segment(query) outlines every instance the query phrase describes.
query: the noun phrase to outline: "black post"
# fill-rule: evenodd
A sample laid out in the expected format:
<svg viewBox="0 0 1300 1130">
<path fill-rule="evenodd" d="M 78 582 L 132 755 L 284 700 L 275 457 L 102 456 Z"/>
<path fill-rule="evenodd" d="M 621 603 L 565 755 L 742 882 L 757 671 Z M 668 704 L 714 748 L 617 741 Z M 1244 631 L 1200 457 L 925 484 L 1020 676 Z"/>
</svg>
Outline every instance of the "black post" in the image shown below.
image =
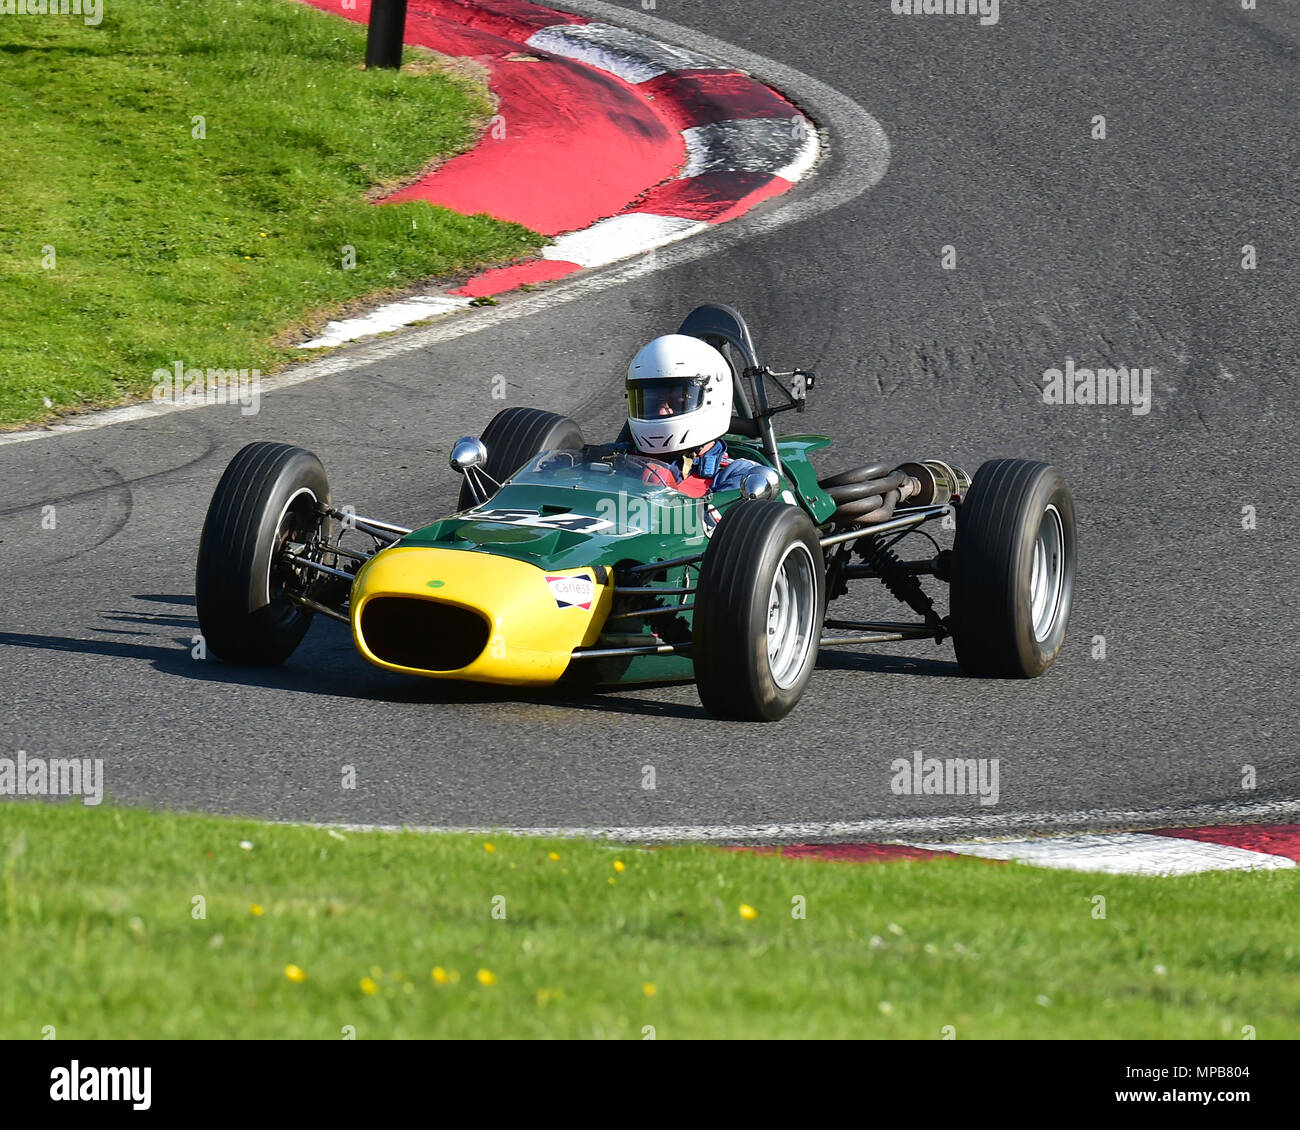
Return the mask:
<svg viewBox="0 0 1300 1130">
<path fill-rule="evenodd" d="M 401 63 L 407 5 L 407 0 L 373 0 L 369 22 L 365 62 L 367 68 L 374 67 L 400 69 Z"/>
</svg>

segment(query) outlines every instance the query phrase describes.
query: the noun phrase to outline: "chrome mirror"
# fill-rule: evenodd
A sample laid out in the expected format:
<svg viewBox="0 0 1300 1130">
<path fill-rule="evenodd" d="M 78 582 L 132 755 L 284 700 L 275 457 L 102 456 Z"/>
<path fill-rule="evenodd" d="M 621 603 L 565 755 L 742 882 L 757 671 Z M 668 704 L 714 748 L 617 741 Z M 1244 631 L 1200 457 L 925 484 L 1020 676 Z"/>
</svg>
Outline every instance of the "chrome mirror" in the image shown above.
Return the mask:
<svg viewBox="0 0 1300 1130">
<path fill-rule="evenodd" d="M 747 499 L 759 499 L 763 500 L 775 498 L 778 492 L 780 483 L 779 477 L 773 469 L 765 467 L 749 472 L 742 481 L 741 490 L 742 496 Z"/>
<path fill-rule="evenodd" d="M 452 469 L 458 473 L 464 474 L 471 469 L 483 467 L 487 458 L 487 450 L 480 438 L 469 436 L 465 436 L 456 441 L 450 454 L 449 463 Z"/>
</svg>

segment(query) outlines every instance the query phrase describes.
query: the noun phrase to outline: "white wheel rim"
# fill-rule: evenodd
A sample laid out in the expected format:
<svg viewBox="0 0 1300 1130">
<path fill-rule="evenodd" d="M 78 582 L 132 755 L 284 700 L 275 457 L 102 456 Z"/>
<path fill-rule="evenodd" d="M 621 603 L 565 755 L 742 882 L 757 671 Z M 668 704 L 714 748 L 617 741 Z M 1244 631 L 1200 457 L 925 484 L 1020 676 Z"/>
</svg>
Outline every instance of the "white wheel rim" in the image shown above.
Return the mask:
<svg viewBox="0 0 1300 1130">
<path fill-rule="evenodd" d="M 806 546 L 800 542 L 787 548 L 775 573 L 769 595 L 767 625 L 767 654 L 772 678 L 778 688 L 785 690 L 796 684 L 812 646 L 816 621 L 816 589 L 813 559 Z"/>
<path fill-rule="evenodd" d="M 1042 642 L 1050 636 L 1058 618 L 1064 584 L 1064 550 L 1065 544 L 1063 524 L 1059 511 L 1054 505 L 1049 505 L 1043 514 L 1035 540 L 1030 579 L 1030 598 L 1031 620 L 1036 640 Z"/>
</svg>

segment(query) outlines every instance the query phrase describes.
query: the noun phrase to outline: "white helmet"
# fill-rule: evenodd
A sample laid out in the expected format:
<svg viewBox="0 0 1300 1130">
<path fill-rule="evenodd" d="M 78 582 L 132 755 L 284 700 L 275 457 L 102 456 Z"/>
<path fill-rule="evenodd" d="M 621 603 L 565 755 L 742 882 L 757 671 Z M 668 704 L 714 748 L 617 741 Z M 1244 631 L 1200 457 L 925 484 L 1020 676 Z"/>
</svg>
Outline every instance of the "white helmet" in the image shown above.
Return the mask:
<svg viewBox="0 0 1300 1130">
<path fill-rule="evenodd" d="M 640 350 L 629 366 L 627 384 L 629 429 L 637 450 L 644 454 L 661 455 L 701 447 L 724 435 L 730 428 L 733 392 L 731 366 L 719 351 L 696 337 L 681 335 L 660 336 Z"/>
</svg>

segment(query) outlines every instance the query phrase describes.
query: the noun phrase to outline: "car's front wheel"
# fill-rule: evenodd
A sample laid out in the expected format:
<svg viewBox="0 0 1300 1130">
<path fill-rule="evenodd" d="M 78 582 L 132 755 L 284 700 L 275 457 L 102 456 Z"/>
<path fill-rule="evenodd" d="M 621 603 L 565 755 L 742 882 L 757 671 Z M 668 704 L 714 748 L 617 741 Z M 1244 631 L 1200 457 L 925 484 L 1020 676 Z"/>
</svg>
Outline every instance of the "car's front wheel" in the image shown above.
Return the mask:
<svg viewBox="0 0 1300 1130">
<path fill-rule="evenodd" d="M 244 446 L 226 469 L 210 502 L 201 537 L 196 574 L 196 603 L 201 633 L 208 648 L 227 662 L 258 665 L 279 664 L 297 648 L 310 624 L 314 613 L 288 600 L 285 589 L 297 581 L 282 560 L 282 551 L 289 542 L 304 544 L 327 532 L 330 491 L 323 467 L 314 454 L 287 444 L 260 442 Z"/>
<path fill-rule="evenodd" d="M 734 504 L 719 524 L 703 559 L 695 596 L 692 645 L 697 686 L 702 703 L 716 717 L 770 722 L 786 716 L 798 702 L 816 665 L 825 601 L 823 560 L 816 529 L 804 511 L 781 502 L 752 500 Z"/>
</svg>

